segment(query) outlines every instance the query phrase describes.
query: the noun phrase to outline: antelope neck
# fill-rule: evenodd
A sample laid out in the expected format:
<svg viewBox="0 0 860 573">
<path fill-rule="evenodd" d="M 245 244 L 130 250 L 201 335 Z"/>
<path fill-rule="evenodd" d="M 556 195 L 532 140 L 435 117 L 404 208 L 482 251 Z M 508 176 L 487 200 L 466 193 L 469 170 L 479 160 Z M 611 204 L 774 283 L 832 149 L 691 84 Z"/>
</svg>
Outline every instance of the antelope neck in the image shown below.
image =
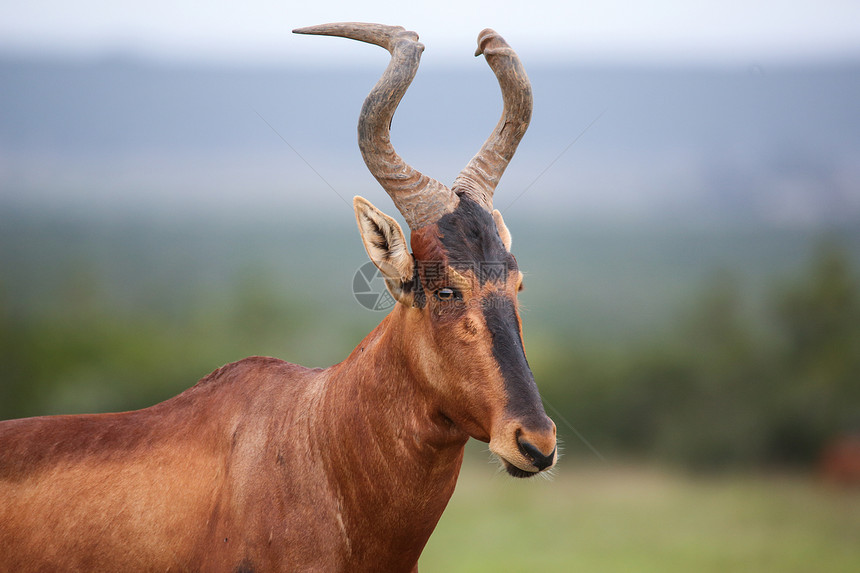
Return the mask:
<svg viewBox="0 0 860 573">
<path fill-rule="evenodd" d="M 393 311 L 359 344 L 346 360 L 327 371 L 320 406 L 328 418 L 316 420 L 311 430 L 315 442 L 314 453 L 321 461 L 324 474 L 337 502 L 352 563 L 371 562 L 384 556 L 398 555 L 407 561 L 414 558 L 415 562 L 453 493 L 468 437 L 440 413 L 431 390 L 416 370 L 413 344 L 408 335 L 408 314 L 415 311 L 398 304 Z"/>
<path fill-rule="evenodd" d="M 329 411 L 341 412 L 340 423 L 348 422 L 352 433 L 358 432 L 368 439 L 378 440 L 381 448 L 392 443 L 392 435 L 402 447 L 397 453 L 413 452 L 419 456 L 429 451 L 435 454 L 440 448 L 463 446 L 469 436 L 457 429 L 441 413 L 440 403 L 431 384 L 421 369 L 421 342 L 414 337 L 420 336 L 420 328 L 411 324 L 420 311 L 397 304 L 388 316 L 371 332 L 362 341 L 345 360 L 329 369 L 325 389 Z"/>
</svg>

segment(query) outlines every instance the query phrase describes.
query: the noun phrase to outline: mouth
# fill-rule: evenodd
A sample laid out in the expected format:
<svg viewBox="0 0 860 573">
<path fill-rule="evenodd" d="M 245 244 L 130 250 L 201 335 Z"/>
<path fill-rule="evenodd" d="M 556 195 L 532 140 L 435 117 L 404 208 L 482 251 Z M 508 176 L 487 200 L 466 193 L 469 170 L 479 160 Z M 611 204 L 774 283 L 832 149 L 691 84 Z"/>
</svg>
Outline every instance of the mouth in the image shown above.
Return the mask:
<svg viewBox="0 0 860 573">
<path fill-rule="evenodd" d="M 500 456 L 499 457 L 505 470 L 510 476 L 518 478 L 529 478 L 535 476 L 540 472 L 538 470 L 530 471 L 522 469 Z"/>
</svg>

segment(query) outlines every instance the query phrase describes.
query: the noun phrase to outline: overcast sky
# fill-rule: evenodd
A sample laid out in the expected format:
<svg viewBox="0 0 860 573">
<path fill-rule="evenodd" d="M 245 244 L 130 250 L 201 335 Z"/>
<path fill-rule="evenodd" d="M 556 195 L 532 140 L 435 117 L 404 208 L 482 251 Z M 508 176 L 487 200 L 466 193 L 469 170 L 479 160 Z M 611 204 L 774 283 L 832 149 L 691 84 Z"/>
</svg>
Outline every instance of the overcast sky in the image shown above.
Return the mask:
<svg viewBox="0 0 860 573">
<path fill-rule="evenodd" d="M 228 2 L 213 0 L 147 0 L 143 2 L 107 0 L 0 0 L 0 51 L 80 55 L 126 54 L 167 59 L 270 63 L 362 62 L 379 49 L 347 50 L 339 42 L 293 36 L 288 32 L 295 27 L 334 21 L 372 21 L 403 25 L 418 32 L 427 48 L 424 56 L 442 62 L 461 61 L 473 52 L 477 34 L 483 27 L 494 27 L 521 53 L 528 53 L 532 60 L 553 58 L 571 61 L 599 60 L 739 63 L 860 58 L 860 0 L 653 0 L 634 2 L 622 0 L 435 1 L 431 2 L 365 0 L 335 1 L 248 0 Z"/>
</svg>

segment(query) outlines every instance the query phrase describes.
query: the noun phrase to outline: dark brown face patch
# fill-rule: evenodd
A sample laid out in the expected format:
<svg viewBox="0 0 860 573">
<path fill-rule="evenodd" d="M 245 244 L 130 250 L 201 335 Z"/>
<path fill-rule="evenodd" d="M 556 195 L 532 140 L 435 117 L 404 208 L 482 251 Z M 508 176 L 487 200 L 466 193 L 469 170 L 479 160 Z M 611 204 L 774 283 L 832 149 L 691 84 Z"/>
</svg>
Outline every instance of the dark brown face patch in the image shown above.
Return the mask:
<svg viewBox="0 0 860 573">
<path fill-rule="evenodd" d="M 472 289 L 481 291 L 490 284 L 501 286 L 509 282 L 512 272 L 518 273 L 516 260 L 504 246 L 491 213 L 467 196 L 462 196 L 455 210 L 441 217 L 436 224 L 423 227 L 412 232 L 411 243 L 417 270 L 414 286 L 423 290 L 427 299 L 438 298 L 445 308 L 436 308 L 436 314 L 450 316 L 465 308 L 462 303 L 471 300 Z M 470 302 L 481 304 L 478 299 Z"/>
<path fill-rule="evenodd" d="M 482 287 L 487 282 L 503 283 L 507 280 L 509 272 L 517 269 L 516 260 L 505 247 L 500 237 L 491 214 L 467 196 L 461 196 L 457 208 L 452 212 L 445 215 L 438 221 L 437 226 L 441 244 L 447 259 L 447 265 L 461 273 L 472 271 Z"/>
<path fill-rule="evenodd" d="M 516 260 L 504 246 L 492 215 L 472 199 L 462 196 L 456 209 L 440 218 L 436 224 L 426 226 L 412 232 L 411 244 L 418 271 L 414 286 L 420 285 L 429 299 L 440 289 L 451 287 L 462 292 L 464 279 L 477 282 L 477 288 L 481 288 L 488 283 L 505 284 L 509 279 L 510 273 L 517 270 Z"/>
</svg>

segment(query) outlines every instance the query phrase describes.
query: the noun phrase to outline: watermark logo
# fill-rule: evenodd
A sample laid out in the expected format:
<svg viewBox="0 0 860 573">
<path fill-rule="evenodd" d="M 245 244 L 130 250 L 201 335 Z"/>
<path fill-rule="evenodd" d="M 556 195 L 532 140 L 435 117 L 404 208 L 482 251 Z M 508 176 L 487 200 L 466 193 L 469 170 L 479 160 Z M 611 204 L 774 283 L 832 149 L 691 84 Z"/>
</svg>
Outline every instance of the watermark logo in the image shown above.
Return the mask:
<svg viewBox="0 0 860 573">
<path fill-rule="evenodd" d="M 505 261 L 462 262 L 446 263 L 439 261 L 420 261 L 416 267 L 420 275 L 422 287 L 428 296 L 441 289 L 460 290 L 464 281 L 469 282 L 462 274 L 467 273 L 479 278 L 480 282 L 505 283 L 511 269 Z M 364 308 L 374 311 L 387 311 L 394 307 L 396 302 L 386 286 L 384 275 L 373 262 L 368 261 L 358 268 L 353 276 L 352 289 L 355 300 Z M 493 297 L 488 300 L 480 297 L 470 302 L 482 306 L 495 304 L 497 297 Z M 440 302 L 449 302 L 456 307 L 462 306 L 463 300 L 462 296 L 455 296 L 449 300 L 439 298 Z"/>
<path fill-rule="evenodd" d="M 397 303 L 386 287 L 384 277 L 377 267 L 369 261 L 358 268 L 353 278 L 352 287 L 354 298 L 364 308 L 374 311 L 388 311 Z"/>
</svg>

